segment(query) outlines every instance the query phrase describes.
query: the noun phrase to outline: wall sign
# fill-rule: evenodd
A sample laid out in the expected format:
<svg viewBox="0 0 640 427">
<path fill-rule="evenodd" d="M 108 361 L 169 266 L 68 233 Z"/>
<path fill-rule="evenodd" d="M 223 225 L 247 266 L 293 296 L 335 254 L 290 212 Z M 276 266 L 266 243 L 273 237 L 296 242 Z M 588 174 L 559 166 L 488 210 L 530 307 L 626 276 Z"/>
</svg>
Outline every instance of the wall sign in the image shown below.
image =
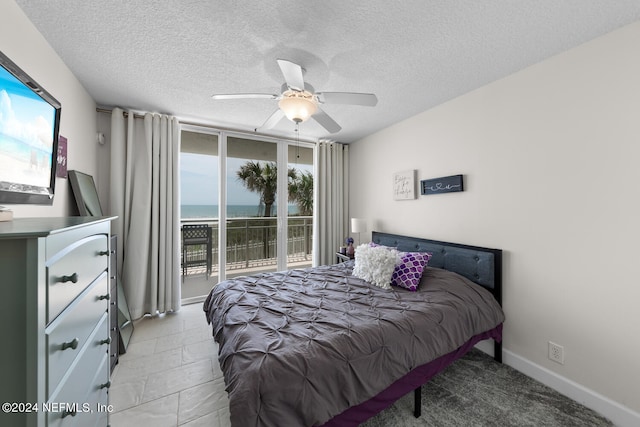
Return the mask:
<svg viewBox="0 0 640 427">
<path fill-rule="evenodd" d="M 67 146 L 68 142 L 66 137 L 59 135 L 58 141 L 58 145 L 57 162 L 56 176 L 62 178 L 67 178 Z"/>
<path fill-rule="evenodd" d="M 407 171 L 398 172 L 393 174 L 393 194 L 394 200 L 410 200 L 416 198 L 415 187 L 415 170 L 409 170 Z"/>
<path fill-rule="evenodd" d="M 421 195 L 427 195 L 463 191 L 463 175 L 454 175 L 452 176 L 442 177 L 433 179 L 423 180 L 420 181 Z"/>
</svg>

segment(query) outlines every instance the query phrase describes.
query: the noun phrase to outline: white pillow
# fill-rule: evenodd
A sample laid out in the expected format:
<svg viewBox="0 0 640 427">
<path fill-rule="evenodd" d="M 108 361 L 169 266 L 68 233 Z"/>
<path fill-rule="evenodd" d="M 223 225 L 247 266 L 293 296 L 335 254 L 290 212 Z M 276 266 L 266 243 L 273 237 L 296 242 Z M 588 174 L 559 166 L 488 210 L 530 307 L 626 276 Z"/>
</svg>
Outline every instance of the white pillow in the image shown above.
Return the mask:
<svg viewBox="0 0 640 427">
<path fill-rule="evenodd" d="M 367 244 L 361 244 L 355 250 L 355 263 L 352 274 L 357 277 L 367 281 L 385 289 L 391 289 L 390 283 L 396 263 L 400 260 L 399 255 L 397 250 L 379 246 L 374 248 Z"/>
</svg>

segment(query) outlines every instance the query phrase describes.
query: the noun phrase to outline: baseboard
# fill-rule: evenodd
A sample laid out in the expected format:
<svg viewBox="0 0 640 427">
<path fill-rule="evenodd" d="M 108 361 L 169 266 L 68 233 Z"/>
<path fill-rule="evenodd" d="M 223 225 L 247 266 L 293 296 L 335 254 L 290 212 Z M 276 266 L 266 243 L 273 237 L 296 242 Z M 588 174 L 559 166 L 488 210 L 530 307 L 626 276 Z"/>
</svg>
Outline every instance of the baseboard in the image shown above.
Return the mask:
<svg viewBox="0 0 640 427">
<path fill-rule="evenodd" d="M 640 413 L 634 411 L 598 393 L 559 375 L 518 355 L 507 350 L 503 350 L 503 363 L 544 384 L 575 401 L 580 403 L 607 418 L 618 427 L 629 427 L 640 426 Z M 488 353 L 485 349 L 487 347 L 479 347 L 479 349 Z"/>
</svg>

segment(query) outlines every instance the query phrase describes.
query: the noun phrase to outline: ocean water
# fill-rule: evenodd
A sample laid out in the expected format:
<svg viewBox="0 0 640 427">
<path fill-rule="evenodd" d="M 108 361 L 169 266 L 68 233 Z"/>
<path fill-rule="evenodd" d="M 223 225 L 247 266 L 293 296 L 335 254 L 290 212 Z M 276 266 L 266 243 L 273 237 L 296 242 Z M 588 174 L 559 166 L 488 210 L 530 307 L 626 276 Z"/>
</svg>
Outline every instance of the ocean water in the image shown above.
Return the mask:
<svg viewBox="0 0 640 427">
<path fill-rule="evenodd" d="M 181 218 L 185 219 L 204 218 L 218 218 L 218 205 L 181 205 Z M 227 205 L 227 218 L 248 217 L 257 217 L 259 212 L 259 207 L 255 205 Z M 298 211 L 297 206 L 293 205 L 288 205 L 288 209 L 289 215 L 296 215 Z M 277 207 L 274 205 L 272 208 L 272 215 L 275 215 Z"/>
</svg>

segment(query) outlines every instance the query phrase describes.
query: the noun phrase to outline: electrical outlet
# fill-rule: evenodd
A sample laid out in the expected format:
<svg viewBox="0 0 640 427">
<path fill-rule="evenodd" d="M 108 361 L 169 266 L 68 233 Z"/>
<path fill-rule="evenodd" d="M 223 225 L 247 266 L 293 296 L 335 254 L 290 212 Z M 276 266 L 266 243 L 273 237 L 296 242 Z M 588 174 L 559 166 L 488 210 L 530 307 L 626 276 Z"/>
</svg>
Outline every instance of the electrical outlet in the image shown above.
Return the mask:
<svg viewBox="0 0 640 427">
<path fill-rule="evenodd" d="M 564 364 L 564 350 L 563 346 L 557 344 L 550 341 L 548 343 L 548 358 L 551 360 L 556 362 L 560 364 Z"/>
</svg>

